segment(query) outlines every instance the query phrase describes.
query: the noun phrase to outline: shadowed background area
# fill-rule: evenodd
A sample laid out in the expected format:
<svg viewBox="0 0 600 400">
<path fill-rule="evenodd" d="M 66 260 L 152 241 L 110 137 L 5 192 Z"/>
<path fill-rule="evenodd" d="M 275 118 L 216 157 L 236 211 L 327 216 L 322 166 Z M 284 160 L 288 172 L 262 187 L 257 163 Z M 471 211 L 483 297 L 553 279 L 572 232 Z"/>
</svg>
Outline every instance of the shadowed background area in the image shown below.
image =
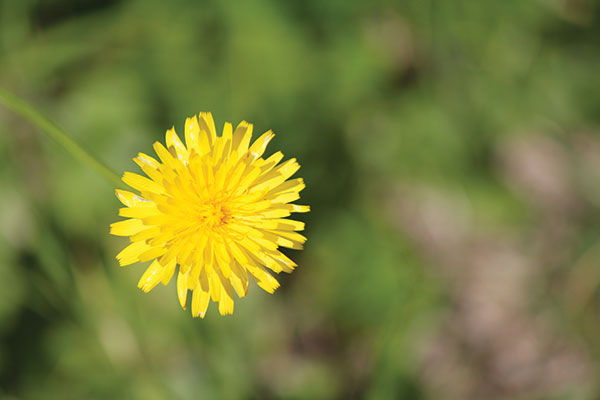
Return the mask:
<svg viewBox="0 0 600 400">
<path fill-rule="evenodd" d="M 244 119 L 254 123 L 257 134 L 272 128 L 277 135 L 265 154 L 281 150 L 287 158 L 296 157 L 307 185 L 299 204 L 310 204 L 313 212 L 295 217 L 307 223 L 305 250 L 286 252 L 300 265 L 292 275 L 277 276 L 283 286 L 271 296 L 252 283 L 247 298 L 236 300 L 234 316 L 221 317 L 212 303 L 204 320 L 194 319 L 178 305 L 174 281 L 145 294 L 135 286 L 146 266 L 138 264 L 120 268 L 114 257 L 128 240 L 107 234 L 120 206 L 111 186 L 36 131 L 30 124 L 0 106 L 0 396 L 9 398 L 266 399 L 598 399 L 600 392 L 600 217 L 600 3 L 594 0 L 471 1 L 455 0 L 252 2 L 0 0 L 0 85 L 26 99 L 117 172 L 139 170 L 131 160 L 139 151 L 152 154 L 152 145 L 173 125 L 182 134 L 185 117 L 211 110 L 218 126 Z"/>
</svg>

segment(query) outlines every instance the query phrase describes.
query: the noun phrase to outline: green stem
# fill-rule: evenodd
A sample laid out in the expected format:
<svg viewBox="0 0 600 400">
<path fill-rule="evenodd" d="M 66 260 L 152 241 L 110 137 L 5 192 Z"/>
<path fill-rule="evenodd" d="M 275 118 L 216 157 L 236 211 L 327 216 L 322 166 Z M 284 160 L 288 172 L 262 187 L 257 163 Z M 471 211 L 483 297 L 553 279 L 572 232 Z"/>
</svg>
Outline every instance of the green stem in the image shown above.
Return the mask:
<svg viewBox="0 0 600 400">
<path fill-rule="evenodd" d="M 93 169 L 109 182 L 117 187 L 124 187 L 118 175 L 85 150 L 72 139 L 60 128 L 37 111 L 29 104 L 4 89 L 0 88 L 0 102 L 9 109 L 20 115 L 39 128 L 43 133 L 61 146 L 77 160 L 87 165 Z"/>
</svg>

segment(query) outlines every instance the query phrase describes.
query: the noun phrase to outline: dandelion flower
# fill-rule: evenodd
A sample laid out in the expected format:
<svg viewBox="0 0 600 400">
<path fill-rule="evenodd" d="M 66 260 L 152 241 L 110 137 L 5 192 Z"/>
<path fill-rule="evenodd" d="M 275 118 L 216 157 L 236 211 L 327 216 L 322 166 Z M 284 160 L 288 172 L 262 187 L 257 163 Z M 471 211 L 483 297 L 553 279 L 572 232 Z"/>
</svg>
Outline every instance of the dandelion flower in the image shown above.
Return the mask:
<svg viewBox="0 0 600 400">
<path fill-rule="evenodd" d="M 231 123 L 225 123 L 222 135 L 218 137 L 211 113 L 200 113 L 198 117 L 187 118 L 185 124 L 185 146 L 172 127 L 166 134 L 166 147 L 158 141 L 153 146 L 158 159 L 142 153 L 133 159 L 148 177 L 125 171 L 122 180 L 140 194 L 116 189 L 117 198 L 126 206 L 119 210 L 119 215 L 128 219 L 111 224 L 111 234 L 130 237 L 131 243 L 116 256 L 121 266 L 142 262 L 152 261 L 139 281 L 138 287 L 147 293 L 160 282 L 167 285 L 177 270 L 177 292 L 181 307 L 186 308 L 188 291 L 192 291 L 191 308 L 193 317 L 204 316 L 210 301 L 218 302 L 220 315 L 232 314 L 234 306 L 234 292 L 241 298 L 247 294 L 250 276 L 265 291 L 272 293 L 280 286 L 267 269 L 276 272 L 292 272 L 297 265 L 280 251 L 279 246 L 300 250 L 307 239 L 296 231 L 304 230 L 304 223 L 286 218 L 293 212 L 309 212 L 309 206 L 290 204 L 300 198 L 299 192 L 306 186 L 301 178 L 288 180 L 300 167 L 294 158 L 279 164 L 283 157 L 281 151 L 263 159 L 265 148 L 274 135 L 271 131 L 266 132 L 250 145 L 253 125 L 243 121 L 233 130 Z"/>
</svg>

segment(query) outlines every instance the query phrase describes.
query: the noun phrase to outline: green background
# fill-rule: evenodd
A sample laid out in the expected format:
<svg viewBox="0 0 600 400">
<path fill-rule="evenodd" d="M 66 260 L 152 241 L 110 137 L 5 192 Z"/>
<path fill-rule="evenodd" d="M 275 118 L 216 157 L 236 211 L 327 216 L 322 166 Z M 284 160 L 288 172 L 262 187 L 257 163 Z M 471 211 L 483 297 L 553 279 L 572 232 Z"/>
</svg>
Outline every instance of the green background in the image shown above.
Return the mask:
<svg viewBox="0 0 600 400">
<path fill-rule="evenodd" d="M 600 395 L 600 3 L 593 0 L 244 1 L 18 1 L 0 0 L 0 86 L 25 98 L 115 171 L 138 171 L 131 158 L 141 151 L 147 153 L 173 124 L 181 134 L 185 117 L 211 110 L 218 126 L 244 119 L 254 123 L 257 134 L 272 128 L 277 135 L 267 150 L 298 158 L 306 185 L 300 204 L 311 204 L 312 212 L 298 217 L 307 223 L 305 250 L 288 252 L 300 267 L 291 275 L 279 276 L 282 287 L 272 296 L 251 284 L 249 295 L 235 303 L 235 315 L 222 318 L 212 303 L 204 320 L 194 319 L 178 305 L 174 282 L 145 294 L 135 286 L 145 266 L 119 267 L 114 257 L 128 240 L 108 235 L 108 224 L 117 220 L 118 203 L 112 187 L 21 118 L 0 106 L 0 396 L 16 399 L 597 399 Z"/>
</svg>

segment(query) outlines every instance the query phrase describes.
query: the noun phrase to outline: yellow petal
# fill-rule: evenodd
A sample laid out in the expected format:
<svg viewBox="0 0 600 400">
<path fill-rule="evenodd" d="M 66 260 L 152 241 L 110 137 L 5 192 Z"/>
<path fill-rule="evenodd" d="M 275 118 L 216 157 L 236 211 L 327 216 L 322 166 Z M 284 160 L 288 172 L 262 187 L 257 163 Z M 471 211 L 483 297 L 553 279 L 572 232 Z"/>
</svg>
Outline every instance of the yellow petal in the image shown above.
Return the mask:
<svg viewBox="0 0 600 400">
<path fill-rule="evenodd" d="M 246 265 L 247 262 L 248 264 L 248 258 L 244 251 L 234 242 L 233 241 L 228 244 L 229 250 L 230 248 L 231 253 L 237 262 L 241 265 Z"/>
<path fill-rule="evenodd" d="M 213 145 L 212 154 L 212 164 L 216 166 L 220 166 L 222 158 L 225 143 L 221 137 L 215 139 L 215 141 Z"/>
<path fill-rule="evenodd" d="M 251 266 L 248 268 L 249 272 L 258 285 L 260 287 L 267 292 L 272 294 L 279 287 L 279 283 L 277 281 L 272 275 L 265 271 L 263 267 L 259 266 Z"/>
<path fill-rule="evenodd" d="M 266 159 L 264 161 L 260 167 L 261 167 L 262 174 L 265 174 L 272 170 L 283 158 L 284 156 L 282 152 L 278 151 L 270 156 Z"/>
<path fill-rule="evenodd" d="M 156 153 L 159 157 L 162 162 L 165 166 L 165 167 L 173 169 L 177 169 L 178 166 L 173 155 L 158 141 L 154 143 L 153 147 Z"/>
<path fill-rule="evenodd" d="M 284 234 L 289 232 L 281 231 L 273 231 L 281 234 L 277 234 L 270 231 L 262 231 L 264 239 L 270 242 L 276 243 L 278 247 L 279 246 L 295 249 L 302 249 L 304 241 L 293 240 Z M 300 234 L 299 236 L 303 238 Z"/>
<path fill-rule="evenodd" d="M 166 248 L 159 246 L 155 247 L 152 247 L 143 252 L 139 255 L 139 260 L 142 262 L 149 261 L 162 255 L 166 252 Z"/>
<path fill-rule="evenodd" d="M 221 292 L 219 304 L 219 311 L 221 315 L 229 315 L 233 313 L 234 307 L 233 293 L 227 290 L 225 286 L 221 286 Z"/>
<path fill-rule="evenodd" d="M 299 193 L 295 192 L 287 192 L 289 193 L 285 193 L 279 194 L 274 197 L 266 196 L 273 204 L 282 203 L 287 203 L 292 202 L 299 199 L 300 197 Z"/>
<path fill-rule="evenodd" d="M 233 134 L 232 150 L 237 151 L 237 153 L 240 157 L 245 154 L 248 150 L 252 134 L 253 126 L 252 124 L 248 124 L 246 121 L 242 121 L 236 128 Z"/>
<path fill-rule="evenodd" d="M 198 129 L 197 144 L 197 149 L 198 155 L 202 155 L 210 153 L 212 145 L 214 142 L 209 126 L 204 118 L 201 118 L 197 121 L 195 116 L 194 118 L 197 122 Z"/>
<path fill-rule="evenodd" d="M 159 215 L 160 213 L 156 206 L 152 203 L 141 203 L 133 207 L 119 208 L 119 216 L 131 218 L 137 218 L 141 219 L 152 216 Z"/>
<path fill-rule="evenodd" d="M 157 169 L 161 166 L 155 159 L 143 153 L 139 153 L 138 156 L 133 159 L 138 165 L 146 175 L 156 182 L 161 182 L 163 178 L 161 172 Z"/>
<path fill-rule="evenodd" d="M 249 154 L 253 160 L 255 160 L 260 157 L 261 157 L 270 141 L 275 135 L 271 130 L 269 130 L 259 137 L 252 145 L 249 150 Z"/>
<path fill-rule="evenodd" d="M 291 212 L 289 209 L 288 209 L 284 207 L 288 204 L 283 204 L 277 203 L 279 204 L 273 204 L 270 208 L 266 210 L 261 212 L 260 215 L 264 218 L 283 218 L 289 216 Z"/>
<path fill-rule="evenodd" d="M 193 290 L 192 299 L 192 317 L 199 317 L 204 318 L 207 308 L 209 304 L 210 297 L 208 293 L 202 290 L 199 285 Z"/>
<path fill-rule="evenodd" d="M 252 187 L 252 191 L 267 189 L 271 189 L 275 188 L 284 182 L 296 172 L 300 167 L 300 166 L 295 159 L 290 159 L 267 173 L 262 175 L 254 182 L 254 186 Z"/>
<path fill-rule="evenodd" d="M 122 180 L 128 185 L 142 192 L 149 192 L 161 194 L 164 193 L 164 188 L 159 184 L 149 179 L 134 173 L 129 172 L 125 172 L 123 175 Z"/>
<path fill-rule="evenodd" d="M 186 307 L 186 302 L 188 289 L 187 282 L 187 274 L 183 274 L 180 269 L 177 280 L 177 290 L 178 298 L 181 306 L 185 311 Z"/>
<path fill-rule="evenodd" d="M 243 265 L 247 270 L 259 286 L 267 292 L 272 293 L 279 287 L 279 284 L 264 268 L 255 261 L 253 257 L 246 255 L 246 261 Z M 241 250 L 242 252 L 246 252 L 245 250 Z"/>
<path fill-rule="evenodd" d="M 179 160 L 184 161 L 188 161 L 189 154 L 188 151 L 178 136 L 173 126 L 172 128 L 166 132 L 166 144 L 169 149 L 173 148 L 176 153 Z"/>
<path fill-rule="evenodd" d="M 121 236 L 129 236 L 134 235 L 138 233 L 147 228 L 140 219 L 129 219 L 113 223 L 110 226 L 110 233 L 114 235 Z"/>
<path fill-rule="evenodd" d="M 270 230 L 296 231 L 300 231 L 304 229 L 305 224 L 303 222 L 287 219 L 266 219 L 259 217 L 248 217 L 244 219 L 253 227 Z"/>
<path fill-rule="evenodd" d="M 214 302 L 218 302 L 220 298 L 221 290 L 221 283 L 216 273 L 211 273 L 209 276 L 209 286 L 210 296 Z"/>
<path fill-rule="evenodd" d="M 234 289 L 239 297 L 243 297 L 247 294 L 248 286 L 248 278 L 246 270 L 241 268 L 237 262 L 233 261 L 231 265 L 232 275 L 230 281 Z"/>
<path fill-rule="evenodd" d="M 151 248 L 143 241 L 138 242 L 134 242 L 129 245 L 119 253 L 118 253 L 116 257 L 118 260 L 120 265 L 123 266 L 131 264 L 139 261 L 140 255 Z"/>
<path fill-rule="evenodd" d="M 158 284 L 161 280 L 163 272 L 163 267 L 155 260 L 148 268 L 145 272 L 140 279 L 138 283 L 138 288 L 142 289 L 144 292 L 148 292 Z"/>
<path fill-rule="evenodd" d="M 186 118 L 185 125 L 185 136 L 186 146 L 190 153 L 193 149 L 197 154 L 203 154 L 199 149 L 199 137 L 200 129 L 198 123 L 197 117 L 195 116 L 191 118 Z"/>
<path fill-rule="evenodd" d="M 174 274 L 176 267 L 176 263 L 175 259 L 172 259 L 163 270 L 163 275 L 162 273 L 161 280 L 162 284 L 166 286 L 170 281 L 172 277 Z"/>
<path fill-rule="evenodd" d="M 200 112 L 199 115 L 199 122 L 202 129 L 202 122 L 203 122 L 207 129 L 207 133 L 209 134 L 210 142 L 210 143 L 214 145 L 216 137 L 216 131 L 215 124 L 213 118 L 212 113 L 208 112 Z"/>
<path fill-rule="evenodd" d="M 156 236 L 160 234 L 161 230 L 159 226 L 145 226 L 146 229 L 134 235 L 132 235 L 130 239 L 132 242 L 137 241 L 147 241 L 148 244 L 151 245 L 150 240 L 147 239 L 152 239 Z"/>
<path fill-rule="evenodd" d="M 279 194 L 284 193 L 292 192 L 297 193 L 301 191 L 305 188 L 305 184 L 302 178 L 295 178 L 297 179 L 288 180 L 283 183 L 272 189 L 267 193 L 266 197 L 273 197 Z"/>
<path fill-rule="evenodd" d="M 310 210 L 310 206 L 306 205 L 287 204 L 287 205 L 291 212 L 302 213 L 309 212 Z"/>
<path fill-rule="evenodd" d="M 263 263 L 267 267 L 277 272 L 277 270 L 281 270 L 290 274 L 298 264 L 295 263 L 286 256 L 279 251 L 275 251 L 273 252 L 261 252 L 257 253 Z"/>
<path fill-rule="evenodd" d="M 307 238 L 304 236 L 296 232 L 284 231 L 270 231 L 274 234 L 283 237 L 292 241 L 296 243 L 301 246 L 306 242 Z M 297 247 L 292 247 L 295 248 Z"/>
<path fill-rule="evenodd" d="M 228 191 L 232 190 L 238 183 L 245 171 L 246 167 L 244 164 L 240 163 L 241 164 L 237 164 L 233 172 L 229 178 L 228 183 L 226 189 Z"/>
<path fill-rule="evenodd" d="M 240 183 L 239 184 L 238 192 L 243 192 L 259 177 L 261 172 L 259 168 L 254 167 L 250 167 L 252 168 L 247 169 L 248 173 L 244 175 Z"/>
<path fill-rule="evenodd" d="M 195 265 L 190 268 L 190 270 L 188 278 L 188 287 L 192 288 L 196 287 L 199 283 L 199 277 L 203 270 L 202 265 Z"/>
<path fill-rule="evenodd" d="M 117 189 L 115 192 L 118 199 L 125 205 L 129 207 L 133 206 L 141 202 L 149 202 L 149 201 L 131 192 Z"/>
<path fill-rule="evenodd" d="M 223 152 L 223 158 L 226 159 L 231 155 L 232 144 L 233 136 L 233 132 L 231 123 L 226 122 L 224 125 L 222 136 L 223 140 L 225 144 Z M 229 161 L 232 165 L 234 160 L 230 158 Z"/>
<path fill-rule="evenodd" d="M 224 244 L 220 243 L 214 243 L 215 258 L 216 264 L 221 272 L 225 278 L 229 278 L 231 275 L 231 269 L 230 267 L 231 259 L 228 253 Z"/>
<path fill-rule="evenodd" d="M 210 289 L 210 286 L 208 277 L 208 273 L 205 272 L 205 273 L 200 274 L 199 281 L 199 285 L 202 289 L 204 291 L 208 293 L 209 293 Z"/>
</svg>

